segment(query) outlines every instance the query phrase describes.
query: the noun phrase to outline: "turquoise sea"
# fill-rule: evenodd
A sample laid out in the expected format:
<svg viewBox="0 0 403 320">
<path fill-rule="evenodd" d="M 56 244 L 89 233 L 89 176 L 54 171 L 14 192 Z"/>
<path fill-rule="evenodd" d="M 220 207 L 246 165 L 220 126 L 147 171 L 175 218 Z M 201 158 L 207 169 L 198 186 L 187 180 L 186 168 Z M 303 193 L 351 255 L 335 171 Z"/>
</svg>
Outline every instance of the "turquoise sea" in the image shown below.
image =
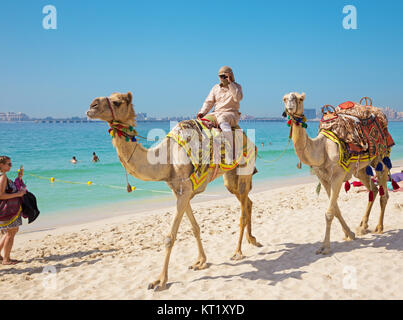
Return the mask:
<svg viewBox="0 0 403 320">
<path fill-rule="evenodd" d="M 118 159 L 116 151 L 113 147 L 106 123 L 60 123 L 56 124 L 34 123 L 0 123 L 0 154 L 10 156 L 14 165 L 8 177 L 15 178 L 20 165 L 24 166 L 24 179 L 29 190 L 37 196 L 42 219 L 50 215 L 55 215 L 61 211 L 71 210 L 76 213 L 79 208 L 99 206 L 136 199 L 156 199 L 162 196 L 170 196 L 170 191 L 164 182 L 144 182 L 129 176 L 129 182 L 138 189 L 131 193 L 127 193 L 125 172 Z M 305 165 L 300 171 L 296 166 L 298 161 L 291 142 L 282 159 L 273 163 L 266 162 L 277 159 L 287 146 L 289 129 L 284 121 L 276 122 L 240 122 L 242 129 L 254 129 L 259 156 L 256 166 L 259 172 L 255 175 L 255 179 L 269 184 L 271 180 L 288 177 L 309 175 L 309 168 Z M 392 160 L 403 159 L 403 122 L 390 122 L 389 127 L 390 132 L 396 143 L 392 150 Z M 170 122 L 138 122 L 137 129 L 139 134 L 146 137 L 152 129 L 159 129 L 166 133 L 170 130 Z M 308 134 L 312 137 L 316 136 L 319 122 L 308 122 Z M 207 191 L 218 190 L 225 190 L 221 178 L 213 182 Z M 96 152 L 100 159 L 100 163 L 92 163 L 92 152 Z M 79 162 L 75 165 L 70 163 L 71 156 L 76 156 Z M 141 140 L 142 144 L 147 147 L 153 146 L 153 142 Z M 57 179 L 54 183 L 49 182 L 51 177 Z M 69 181 L 74 183 L 59 182 L 57 180 Z M 94 184 L 88 185 L 88 180 Z"/>
</svg>

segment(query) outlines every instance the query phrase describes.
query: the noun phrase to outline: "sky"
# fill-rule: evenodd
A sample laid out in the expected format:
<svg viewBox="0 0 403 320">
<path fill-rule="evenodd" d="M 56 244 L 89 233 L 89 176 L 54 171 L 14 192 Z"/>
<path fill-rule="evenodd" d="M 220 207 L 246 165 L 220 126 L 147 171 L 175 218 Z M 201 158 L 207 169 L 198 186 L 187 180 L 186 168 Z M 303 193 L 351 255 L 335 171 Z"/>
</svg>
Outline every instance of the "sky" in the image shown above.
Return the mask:
<svg viewBox="0 0 403 320">
<path fill-rule="evenodd" d="M 337 105 L 346 100 L 359 101 L 362 96 L 370 96 L 378 107 L 390 107 L 403 112 L 402 92 L 403 81 L 403 0 L 345 0 L 221 1 L 155 1 L 29 0 L 1 0 L 0 8 L 0 111 L 24 112 L 32 117 L 60 117 L 83 116 L 94 98 L 117 92 L 131 91 L 134 95 L 135 110 L 155 117 L 196 115 L 212 86 L 218 82 L 217 72 L 222 65 L 233 67 L 236 81 L 242 85 L 244 96 L 241 105 L 241 113 L 257 116 L 280 116 L 283 110 L 282 96 L 291 91 L 306 92 L 305 107 L 318 109 L 325 104 Z M 343 7 L 353 4 L 357 10 L 357 30 L 343 29 Z M 46 16 L 42 11 L 44 6 L 51 4 L 57 9 L 57 30 L 46 30 L 41 23 Z"/>
</svg>

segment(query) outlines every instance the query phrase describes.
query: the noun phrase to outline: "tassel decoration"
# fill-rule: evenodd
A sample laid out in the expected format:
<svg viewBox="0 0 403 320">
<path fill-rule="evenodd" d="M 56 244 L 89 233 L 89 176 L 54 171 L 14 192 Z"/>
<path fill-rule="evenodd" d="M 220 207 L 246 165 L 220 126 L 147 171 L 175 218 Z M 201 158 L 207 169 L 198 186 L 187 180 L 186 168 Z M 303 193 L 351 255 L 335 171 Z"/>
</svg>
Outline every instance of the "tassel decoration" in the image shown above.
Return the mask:
<svg viewBox="0 0 403 320">
<path fill-rule="evenodd" d="M 344 185 L 345 191 L 346 193 L 350 190 L 351 186 L 349 182 L 350 181 L 346 181 Z"/>
<path fill-rule="evenodd" d="M 369 192 L 369 202 L 373 202 L 374 200 L 374 194 L 372 190 Z"/>
<path fill-rule="evenodd" d="M 392 168 L 392 164 L 390 158 L 388 157 L 384 157 L 382 161 L 383 161 L 383 162 L 389 170 Z"/>
<path fill-rule="evenodd" d="M 379 191 L 380 196 L 384 196 L 385 192 L 383 186 L 380 186 Z"/>
<path fill-rule="evenodd" d="M 288 126 L 291 126 L 291 118 L 287 123 Z"/>
<path fill-rule="evenodd" d="M 127 184 L 127 192 L 129 193 L 133 191 L 132 187 L 128 182 Z"/>
<path fill-rule="evenodd" d="M 392 179 L 392 184 L 393 190 L 397 190 L 401 188 L 400 187 L 395 180 Z"/>
<path fill-rule="evenodd" d="M 374 176 L 372 168 L 369 166 L 367 166 L 366 169 L 366 174 L 369 176 Z"/>
<path fill-rule="evenodd" d="M 380 161 L 377 165 L 375 170 L 379 172 L 383 171 L 383 166 L 381 162 Z"/>
<path fill-rule="evenodd" d="M 321 189 L 321 183 L 318 183 L 317 187 L 316 188 L 316 194 L 319 196 Z"/>
</svg>

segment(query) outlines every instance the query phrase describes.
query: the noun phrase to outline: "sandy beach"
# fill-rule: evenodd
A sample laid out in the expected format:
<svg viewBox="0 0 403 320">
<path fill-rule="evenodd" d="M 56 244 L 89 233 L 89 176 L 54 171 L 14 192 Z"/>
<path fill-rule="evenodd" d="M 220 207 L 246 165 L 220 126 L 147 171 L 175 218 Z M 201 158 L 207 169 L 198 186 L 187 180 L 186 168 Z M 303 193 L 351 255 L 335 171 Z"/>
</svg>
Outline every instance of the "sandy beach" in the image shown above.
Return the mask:
<svg viewBox="0 0 403 320">
<path fill-rule="evenodd" d="M 193 203 L 193 209 L 201 230 L 202 240 L 210 268 L 198 272 L 187 269 L 197 258 L 197 248 L 189 221 L 184 216 L 170 260 L 168 290 L 158 292 L 147 290 L 148 283 L 155 280 L 161 271 L 164 254 L 163 236 L 168 232 L 171 220 L 175 211 L 173 206 L 140 213 L 121 215 L 88 223 L 66 226 L 48 230 L 17 234 L 12 257 L 25 261 L 13 266 L 0 266 L 0 299 L 7 299 L 364 299 L 403 299 L 403 267 L 402 263 L 403 239 L 403 192 L 391 192 L 384 223 L 384 234 L 369 234 L 357 237 L 355 241 L 346 242 L 338 220 L 333 221 L 331 235 L 332 254 L 326 256 L 314 254 L 323 240 L 325 229 L 325 213 L 328 202 L 324 189 L 318 197 L 315 192 L 316 178 L 308 177 L 309 183 L 279 187 L 264 191 L 256 190 L 250 194 L 253 204 L 253 233 L 263 246 L 259 248 L 251 246 L 244 240 L 243 249 L 244 259 L 240 261 L 231 261 L 239 232 L 240 207 L 235 197 Z M 359 225 L 367 203 L 368 194 L 353 187 L 347 194 L 343 189 L 339 199 L 339 206 L 346 221 L 353 231 Z M 377 198 L 369 221 L 370 231 L 377 225 L 380 208 Z"/>
</svg>

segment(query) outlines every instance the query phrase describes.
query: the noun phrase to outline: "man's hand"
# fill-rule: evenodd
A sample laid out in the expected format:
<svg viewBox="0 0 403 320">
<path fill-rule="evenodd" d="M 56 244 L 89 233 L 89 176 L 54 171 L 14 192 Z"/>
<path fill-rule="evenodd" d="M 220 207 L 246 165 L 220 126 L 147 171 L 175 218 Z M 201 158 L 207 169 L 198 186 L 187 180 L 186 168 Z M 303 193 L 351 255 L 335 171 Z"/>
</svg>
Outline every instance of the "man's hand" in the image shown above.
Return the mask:
<svg viewBox="0 0 403 320">
<path fill-rule="evenodd" d="M 23 197 L 26 193 L 27 192 L 25 188 L 21 189 L 17 194 L 18 194 L 18 197 Z"/>
<path fill-rule="evenodd" d="M 229 73 L 225 73 L 225 74 L 227 77 L 228 82 L 231 83 L 233 82 L 231 76 L 231 74 Z"/>
<path fill-rule="evenodd" d="M 204 117 L 204 114 L 199 112 L 196 117 L 198 119 L 200 119 Z"/>
</svg>

